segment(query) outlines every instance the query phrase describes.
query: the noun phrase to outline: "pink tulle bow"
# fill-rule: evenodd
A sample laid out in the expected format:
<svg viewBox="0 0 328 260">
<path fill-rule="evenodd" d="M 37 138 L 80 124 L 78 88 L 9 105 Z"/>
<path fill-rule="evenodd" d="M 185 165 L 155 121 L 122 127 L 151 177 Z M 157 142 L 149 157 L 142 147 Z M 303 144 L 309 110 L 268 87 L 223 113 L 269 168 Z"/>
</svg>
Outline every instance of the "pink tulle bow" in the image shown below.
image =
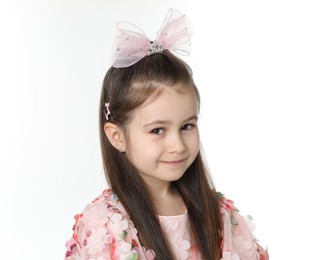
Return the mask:
<svg viewBox="0 0 328 260">
<path fill-rule="evenodd" d="M 190 43 L 189 43 L 192 33 L 192 29 L 188 20 L 184 14 L 174 9 L 170 9 L 162 26 L 158 32 L 155 40 L 151 42 L 140 28 L 128 22 L 120 22 L 117 24 L 118 34 L 113 52 L 113 67 L 120 68 L 128 67 L 134 64 L 146 56 L 157 52 L 161 52 L 166 49 L 168 49 L 182 55 L 186 56 L 190 54 Z"/>
</svg>

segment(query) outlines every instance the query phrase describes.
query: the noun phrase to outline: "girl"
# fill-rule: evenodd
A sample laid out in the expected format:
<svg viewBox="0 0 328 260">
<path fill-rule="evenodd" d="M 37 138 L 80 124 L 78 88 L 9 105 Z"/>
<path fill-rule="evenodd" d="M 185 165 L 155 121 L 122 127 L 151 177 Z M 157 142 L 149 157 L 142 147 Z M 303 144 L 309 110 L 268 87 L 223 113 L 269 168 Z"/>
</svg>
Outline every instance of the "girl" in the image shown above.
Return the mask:
<svg viewBox="0 0 328 260">
<path fill-rule="evenodd" d="M 176 10 L 171 9 L 162 28 L 158 33 L 156 41 L 150 42 L 143 34 L 141 30 L 131 25 L 135 31 L 119 28 L 113 64 L 105 76 L 100 101 L 100 136 L 104 170 L 110 187 L 84 209 L 83 213 L 76 215 L 72 238 L 66 244 L 67 250 L 65 259 L 161 259 L 214 259 L 234 260 L 241 259 L 268 259 L 266 252 L 258 245 L 251 231 L 251 222 L 239 214 L 232 201 L 228 200 L 220 193 L 216 192 L 201 155 L 197 119 L 200 103 L 199 93 L 193 81 L 190 67 L 170 52 L 189 53 L 189 41 L 191 29 L 185 16 Z"/>
</svg>

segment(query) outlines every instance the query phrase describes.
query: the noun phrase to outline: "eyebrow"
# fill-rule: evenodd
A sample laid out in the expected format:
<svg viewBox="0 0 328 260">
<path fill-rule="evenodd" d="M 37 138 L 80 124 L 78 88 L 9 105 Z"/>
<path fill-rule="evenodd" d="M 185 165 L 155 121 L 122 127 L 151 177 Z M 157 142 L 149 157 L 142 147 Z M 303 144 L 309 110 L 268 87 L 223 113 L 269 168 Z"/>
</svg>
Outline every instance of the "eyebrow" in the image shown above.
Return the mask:
<svg viewBox="0 0 328 260">
<path fill-rule="evenodd" d="M 143 127 L 147 127 L 155 124 L 168 124 L 169 122 L 170 121 L 156 120 L 154 121 L 153 121 L 143 126 Z M 197 115 L 193 115 L 195 116 L 192 116 L 183 121 L 184 122 L 186 122 L 192 120 L 198 120 L 198 116 Z"/>
</svg>

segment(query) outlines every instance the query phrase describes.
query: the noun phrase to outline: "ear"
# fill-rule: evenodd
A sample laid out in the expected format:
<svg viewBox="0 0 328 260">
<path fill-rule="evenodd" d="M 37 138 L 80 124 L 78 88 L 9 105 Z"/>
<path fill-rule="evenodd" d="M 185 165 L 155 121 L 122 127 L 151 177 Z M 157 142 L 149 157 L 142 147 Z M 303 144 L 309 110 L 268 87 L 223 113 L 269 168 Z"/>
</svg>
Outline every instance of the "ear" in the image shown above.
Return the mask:
<svg viewBox="0 0 328 260">
<path fill-rule="evenodd" d="M 125 150 L 126 144 L 123 130 L 115 124 L 108 122 L 104 125 L 104 130 L 107 137 L 110 142 L 115 148 L 121 152 L 125 152 Z"/>
</svg>

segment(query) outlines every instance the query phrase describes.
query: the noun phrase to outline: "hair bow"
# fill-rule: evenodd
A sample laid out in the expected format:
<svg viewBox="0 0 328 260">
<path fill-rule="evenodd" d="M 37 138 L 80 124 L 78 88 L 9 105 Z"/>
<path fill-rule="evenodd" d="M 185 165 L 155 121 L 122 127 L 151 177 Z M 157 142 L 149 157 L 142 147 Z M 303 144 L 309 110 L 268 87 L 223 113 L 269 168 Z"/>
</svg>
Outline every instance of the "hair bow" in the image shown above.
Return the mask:
<svg viewBox="0 0 328 260">
<path fill-rule="evenodd" d="M 134 64 L 146 56 L 154 53 L 161 52 L 168 49 L 182 55 L 186 56 L 190 54 L 190 43 L 189 43 L 192 33 L 192 28 L 186 16 L 177 10 L 173 9 L 170 9 L 163 24 L 158 32 L 155 41 L 150 41 L 142 30 L 135 25 L 128 22 L 118 22 L 117 25 L 118 34 L 116 38 L 116 43 L 114 44 L 113 55 L 113 67 L 120 68 L 128 67 Z"/>
</svg>

